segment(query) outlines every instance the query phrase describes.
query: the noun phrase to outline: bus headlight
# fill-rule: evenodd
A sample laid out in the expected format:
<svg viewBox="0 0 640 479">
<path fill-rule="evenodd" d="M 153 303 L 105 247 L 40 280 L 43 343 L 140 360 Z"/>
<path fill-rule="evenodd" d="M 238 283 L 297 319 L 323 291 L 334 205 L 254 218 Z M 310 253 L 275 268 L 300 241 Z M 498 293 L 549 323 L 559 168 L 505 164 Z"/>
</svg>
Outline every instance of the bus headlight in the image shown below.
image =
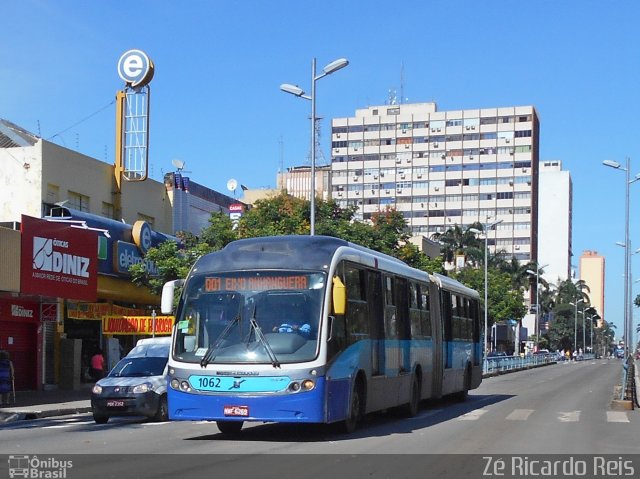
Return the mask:
<svg viewBox="0 0 640 479">
<path fill-rule="evenodd" d="M 176 390 L 180 388 L 180 382 L 178 379 L 174 378 L 173 378 L 170 383 L 171 387 Z"/>
<path fill-rule="evenodd" d="M 310 379 L 303 380 L 301 384 L 302 390 L 309 391 L 313 389 L 314 389 L 315 385 L 314 381 Z"/>
<path fill-rule="evenodd" d="M 185 380 L 180 382 L 180 389 L 183 391 L 191 391 L 191 388 L 188 382 L 188 381 Z"/>
</svg>

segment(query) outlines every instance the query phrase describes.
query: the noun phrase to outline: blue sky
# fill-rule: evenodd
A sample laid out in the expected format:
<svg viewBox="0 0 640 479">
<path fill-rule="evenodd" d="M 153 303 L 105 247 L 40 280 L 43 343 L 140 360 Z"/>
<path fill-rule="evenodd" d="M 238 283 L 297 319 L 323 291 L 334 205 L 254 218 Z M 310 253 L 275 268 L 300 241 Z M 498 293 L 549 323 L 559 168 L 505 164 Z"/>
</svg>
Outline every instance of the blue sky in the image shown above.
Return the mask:
<svg viewBox="0 0 640 479">
<path fill-rule="evenodd" d="M 640 172 L 639 103 L 640 60 L 637 27 L 640 3 L 634 1 L 552 0 L 454 0 L 442 1 L 408 0 L 403 2 L 326 0 L 319 1 L 119 1 L 21 0 L 4 4 L 0 73 L 0 116 L 55 142 L 102 160 L 113 162 L 115 94 L 123 85 L 115 69 L 119 56 L 131 48 L 143 49 L 157 67 L 151 85 L 150 158 L 153 179 L 173 170 L 171 159 L 184 160 L 192 180 L 223 192 L 230 177 L 251 188 L 274 186 L 278 168 L 304 164 L 309 153 L 309 103 L 279 91 L 280 83 L 293 83 L 309 90 L 312 58 L 316 56 L 319 69 L 336 58 L 349 58 L 350 66 L 317 83 L 317 114 L 324 117 L 321 140 L 324 157 L 329 158 L 330 118 L 352 116 L 357 108 L 386 103 L 391 89 L 404 93 L 405 102 L 435 101 L 442 110 L 534 105 L 541 119 L 541 160 L 559 159 L 571 173 L 574 187 L 573 247 L 576 267 L 582 250 L 596 250 L 606 257 L 606 319 L 622 327 L 623 249 L 614 244 L 624 239 L 624 174 L 602 166 L 605 158 L 622 162 L 629 155 L 632 175 Z M 631 240 L 634 251 L 639 246 L 640 182 L 631 186 Z M 633 268 L 635 278 L 640 278 L 636 258 Z"/>
</svg>

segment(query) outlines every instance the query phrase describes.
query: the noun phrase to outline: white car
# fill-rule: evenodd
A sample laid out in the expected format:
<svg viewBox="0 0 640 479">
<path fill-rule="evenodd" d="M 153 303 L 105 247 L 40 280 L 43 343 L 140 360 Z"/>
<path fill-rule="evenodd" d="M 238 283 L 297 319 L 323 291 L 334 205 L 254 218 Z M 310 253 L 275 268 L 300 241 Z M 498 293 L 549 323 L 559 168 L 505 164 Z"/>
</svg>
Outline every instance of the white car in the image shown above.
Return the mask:
<svg viewBox="0 0 640 479">
<path fill-rule="evenodd" d="M 171 339 L 170 337 L 143 339 L 139 340 L 136 346 L 124 358 L 120 360 L 107 376 L 99 380 L 92 389 L 91 403 L 94 421 L 99 424 L 104 424 L 113 416 L 145 416 L 158 421 L 168 421 L 167 388 L 167 364 Z"/>
</svg>

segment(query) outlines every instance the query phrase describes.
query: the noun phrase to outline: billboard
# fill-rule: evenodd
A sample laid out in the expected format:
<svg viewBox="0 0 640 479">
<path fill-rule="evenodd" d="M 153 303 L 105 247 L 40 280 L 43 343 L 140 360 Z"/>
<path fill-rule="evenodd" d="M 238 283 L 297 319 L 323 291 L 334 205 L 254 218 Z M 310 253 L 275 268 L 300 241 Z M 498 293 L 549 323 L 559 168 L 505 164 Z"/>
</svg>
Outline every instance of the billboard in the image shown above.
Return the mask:
<svg viewBox="0 0 640 479">
<path fill-rule="evenodd" d="M 97 270 L 98 236 L 97 232 L 57 222 L 51 222 L 22 215 L 22 221 L 20 289 L 22 293 L 94 302 L 97 298 Z"/>
</svg>

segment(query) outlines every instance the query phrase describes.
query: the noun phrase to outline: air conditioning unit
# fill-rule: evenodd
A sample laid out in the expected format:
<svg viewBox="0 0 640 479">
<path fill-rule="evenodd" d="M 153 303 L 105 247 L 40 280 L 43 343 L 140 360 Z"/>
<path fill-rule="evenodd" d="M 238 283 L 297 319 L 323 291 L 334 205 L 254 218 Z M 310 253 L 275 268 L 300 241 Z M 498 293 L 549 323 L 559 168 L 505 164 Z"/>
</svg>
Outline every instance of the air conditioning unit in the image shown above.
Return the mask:
<svg viewBox="0 0 640 479">
<path fill-rule="evenodd" d="M 376 174 L 374 174 L 373 177 L 374 179 L 378 179 L 378 175 Z"/>
<path fill-rule="evenodd" d="M 466 130 L 470 130 L 470 126 L 466 126 Z"/>
<path fill-rule="evenodd" d="M 389 188 L 388 190 L 387 188 L 385 191 L 386 194 L 389 194 L 390 192 Z"/>
<path fill-rule="evenodd" d="M 435 191 L 439 191 L 439 187 L 435 187 L 434 189 Z"/>
<path fill-rule="evenodd" d="M 360 191 L 356 191 L 355 193 L 356 195 L 360 195 Z"/>
<path fill-rule="evenodd" d="M 339 134 L 338 132 L 336 135 L 337 138 L 340 138 L 341 136 L 340 132 Z"/>
<path fill-rule="evenodd" d="M 398 194 L 399 193 L 402 193 L 402 189 L 400 188 L 396 190 Z"/>
<path fill-rule="evenodd" d="M 513 156 L 515 152 L 513 150 L 508 153 Z"/>
<path fill-rule="evenodd" d="M 510 139 L 509 138 L 505 138 L 505 143 L 510 143 Z"/>
<path fill-rule="evenodd" d="M 402 133 L 407 133 L 407 130 L 406 129 L 402 129 Z"/>
<path fill-rule="evenodd" d="M 422 174 L 417 174 L 417 178 L 422 178 Z"/>
<path fill-rule="evenodd" d="M 353 179 L 354 182 L 357 182 L 359 178 L 358 176 L 354 176 Z"/>
<path fill-rule="evenodd" d="M 410 145 L 409 144 L 405 144 L 405 149 L 409 149 L 410 147 Z"/>
<path fill-rule="evenodd" d="M 340 190 L 337 194 L 339 196 L 343 196 L 343 194 Z"/>
<path fill-rule="evenodd" d="M 406 163 L 411 163 L 411 158 L 407 158 L 406 161 Z"/>
<path fill-rule="evenodd" d="M 469 156 L 469 160 L 473 160 L 475 158 L 473 156 Z"/>
<path fill-rule="evenodd" d="M 405 174 L 401 174 L 401 179 L 405 179 Z"/>
<path fill-rule="evenodd" d="M 399 158 L 397 158 L 396 161 L 397 164 L 401 163 L 401 159 Z"/>
<path fill-rule="evenodd" d="M 433 146 L 437 148 L 438 147 L 438 143 L 433 143 Z"/>
<path fill-rule="evenodd" d="M 441 159 L 446 159 L 446 154 L 442 154 L 441 157 Z"/>
</svg>

